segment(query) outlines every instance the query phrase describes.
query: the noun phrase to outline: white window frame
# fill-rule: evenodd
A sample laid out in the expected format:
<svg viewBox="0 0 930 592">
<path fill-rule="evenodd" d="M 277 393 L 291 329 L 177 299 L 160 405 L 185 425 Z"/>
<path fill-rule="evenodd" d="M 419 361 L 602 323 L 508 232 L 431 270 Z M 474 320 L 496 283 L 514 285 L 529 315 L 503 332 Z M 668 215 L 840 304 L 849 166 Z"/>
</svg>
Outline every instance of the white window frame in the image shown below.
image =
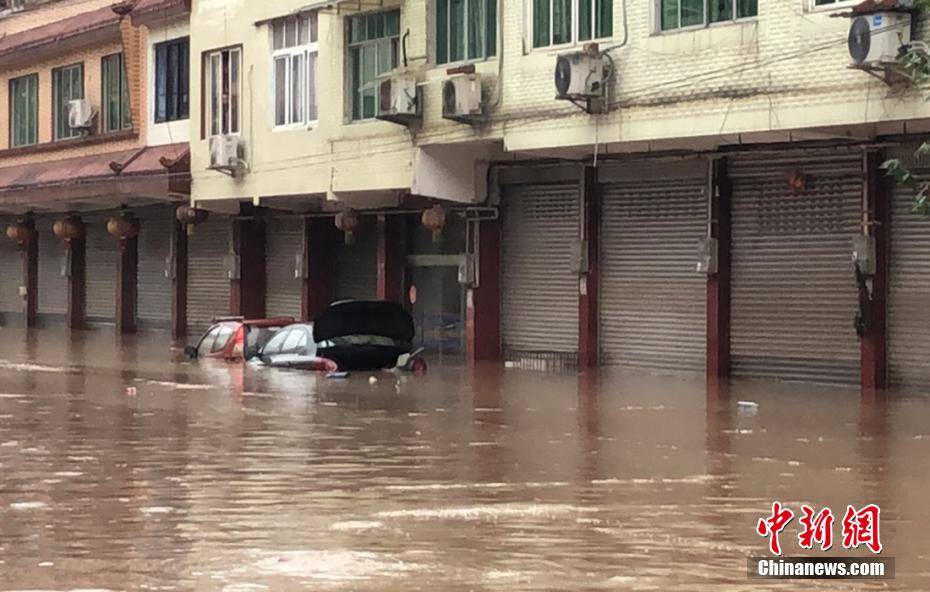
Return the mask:
<svg viewBox="0 0 930 592">
<path fill-rule="evenodd" d="M 207 52 L 204 62 L 204 75 L 206 79 L 206 137 L 212 137 L 224 134 L 221 121 L 217 134 L 213 132 L 214 118 L 215 114 L 213 110 L 214 96 L 213 59 L 219 60 L 220 75 L 222 75 L 222 53 L 228 53 L 230 66 L 227 76 L 231 77 L 233 68 L 231 66 L 234 58 L 238 66 L 237 70 L 238 76 L 235 87 L 237 104 L 236 111 L 238 115 L 237 128 L 233 131 L 232 118 L 232 104 L 230 100 L 230 108 L 226 114 L 227 120 L 228 135 L 237 135 L 241 133 L 243 115 L 242 110 L 242 47 L 231 47 Z M 222 102 L 221 97 L 219 101 L 220 110 L 222 111 Z M 232 92 L 233 84 L 230 82 L 229 87 Z"/>
<path fill-rule="evenodd" d="M 535 47 L 535 2 L 528 0 L 529 10 L 532 14 L 528 33 L 530 46 L 533 51 L 543 51 L 576 46 L 581 44 L 607 40 L 614 37 L 596 37 L 596 0 L 591 1 L 591 17 L 592 39 L 579 40 L 580 15 L 579 0 L 572 0 L 571 38 L 569 42 L 558 44 L 552 43 L 548 45 Z M 549 38 L 552 42 L 554 29 L 554 6 L 555 0 L 549 0 Z M 617 4 L 615 0 L 611 7 L 611 18 L 613 19 Z"/>
<path fill-rule="evenodd" d="M 318 123 L 319 117 L 318 92 L 319 44 L 318 17 L 315 13 L 297 16 L 299 22 L 306 22 L 307 29 L 307 43 L 300 44 L 298 31 L 298 43 L 292 46 L 274 49 L 274 26 L 282 21 L 272 22 L 269 28 L 270 43 L 272 48 L 271 62 L 270 117 L 273 131 L 291 130 L 313 127 Z M 293 59 L 299 56 L 303 61 L 302 67 L 304 79 L 301 91 L 304 97 L 301 103 L 301 116 L 299 120 L 293 120 Z M 282 125 L 277 122 L 277 61 L 282 59 L 286 60 L 284 89 L 285 93 L 285 121 Z M 311 72 L 311 56 L 315 65 Z M 310 118 L 312 112 L 316 117 Z"/>
<path fill-rule="evenodd" d="M 860 0 L 838 0 L 835 2 L 829 4 L 817 5 L 815 0 L 804 0 L 804 10 L 807 12 L 817 12 L 830 11 L 845 7 L 854 6 L 860 2 Z"/>
<path fill-rule="evenodd" d="M 734 18 L 726 20 L 714 22 L 710 22 L 710 17 L 708 9 L 708 0 L 703 0 L 704 4 L 703 22 L 698 24 L 664 30 L 662 28 L 662 0 L 656 0 L 652 3 L 653 19 L 653 35 L 659 35 L 674 34 L 682 32 L 701 30 L 708 28 L 730 25 L 754 21 L 758 19 L 758 1 L 757 4 L 757 15 L 742 17 L 736 17 L 737 4 L 737 0 L 733 0 L 733 14 Z M 862 0 L 840 0 L 841 5 L 848 3 L 853 4 Z M 813 5 L 815 0 L 804 0 L 806 4 Z M 825 5 L 828 7 L 835 7 L 836 3 L 832 5 Z M 681 13 L 679 6 L 679 20 Z"/>
</svg>

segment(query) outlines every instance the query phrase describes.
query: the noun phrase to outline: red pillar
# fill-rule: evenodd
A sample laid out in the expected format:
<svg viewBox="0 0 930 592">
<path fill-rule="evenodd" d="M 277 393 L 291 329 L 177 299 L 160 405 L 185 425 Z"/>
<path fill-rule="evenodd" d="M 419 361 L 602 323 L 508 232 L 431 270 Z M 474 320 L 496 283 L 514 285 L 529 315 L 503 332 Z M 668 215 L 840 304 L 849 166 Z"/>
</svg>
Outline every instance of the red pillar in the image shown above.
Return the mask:
<svg viewBox="0 0 930 592">
<path fill-rule="evenodd" d="M 304 252 L 302 290 L 302 304 L 301 315 L 303 320 L 310 321 L 325 310 L 332 301 L 335 293 L 335 257 L 331 247 L 340 238 L 332 217 L 313 217 L 305 219 L 304 228 Z"/>
<path fill-rule="evenodd" d="M 709 224 L 711 236 L 717 240 L 717 272 L 708 276 L 706 298 L 706 372 L 708 380 L 713 381 L 728 377 L 730 373 L 730 283 L 731 279 L 730 258 L 731 228 L 731 186 L 727 171 L 727 163 L 725 158 L 715 158 L 710 165 L 710 185 L 712 193 L 710 197 L 710 219 Z"/>
<path fill-rule="evenodd" d="M 178 339 L 185 336 L 187 332 L 187 306 L 188 238 L 186 226 L 175 219 L 173 223 L 172 230 L 170 259 L 168 272 L 171 278 L 171 329 L 173 338 Z"/>
<path fill-rule="evenodd" d="M 231 278 L 230 293 L 230 312 L 234 315 L 240 315 L 251 318 L 262 318 L 265 313 L 265 253 L 264 224 L 260 217 L 254 216 L 233 219 L 233 244 L 235 254 L 238 258 L 238 277 Z"/>
<path fill-rule="evenodd" d="M 870 234 L 875 240 L 875 274 L 872 278 L 871 325 L 867 333 L 860 341 L 861 387 L 867 391 L 887 388 L 887 347 L 886 343 L 887 325 L 886 313 L 888 292 L 890 197 L 886 178 L 880 168 L 883 159 L 880 150 L 866 150 L 863 159 L 863 169 L 864 179 L 863 188 L 864 232 Z"/>
<path fill-rule="evenodd" d="M 138 258 L 138 236 L 118 239 L 119 255 L 117 265 L 116 321 L 116 333 L 121 334 L 135 333 L 136 328 L 137 282 Z"/>
<path fill-rule="evenodd" d="M 501 357 L 500 314 L 500 255 L 501 225 L 498 219 L 468 223 L 475 234 L 473 241 L 475 245 L 474 262 L 476 269 L 474 285 L 468 288 L 466 296 L 466 355 L 469 365 L 473 366 L 479 361 L 499 361 Z"/>
<path fill-rule="evenodd" d="M 598 335 L 599 321 L 598 292 L 599 284 L 598 265 L 599 243 L 599 194 L 597 180 L 597 170 L 593 167 L 586 167 L 583 172 L 581 182 L 583 239 L 582 245 L 583 255 L 587 260 L 587 269 L 580 275 L 579 286 L 579 325 L 578 366 L 584 369 L 598 366 L 599 339 Z"/>
<path fill-rule="evenodd" d="M 22 248 L 22 271 L 23 285 L 26 290 L 24 301 L 24 319 L 26 327 L 33 327 L 37 326 L 38 290 L 38 236 L 33 219 L 28 219 L 23 224 L 30 230 L 29 239 Z"/>
<path fill-rule="evenodd" d="M 379 299 L 396 302 L 403 302 L 405 242 L 404 238 L 405 216 L 400 214 L 393 215 L 379 214 L 377 218 L 377 295 Z"/>
<path fill-rule="evenodd" d="M 85 297 L 86 275 L 86 242 L 84 237 L 83 222 L 78 221 L 81 226 L 80 238 L 74 238 L 65 242 L 67 264 L 68 284 L 67 319 L 68 327 L 72 329 L 82 329 L 85 325 Z"/>
</svg>

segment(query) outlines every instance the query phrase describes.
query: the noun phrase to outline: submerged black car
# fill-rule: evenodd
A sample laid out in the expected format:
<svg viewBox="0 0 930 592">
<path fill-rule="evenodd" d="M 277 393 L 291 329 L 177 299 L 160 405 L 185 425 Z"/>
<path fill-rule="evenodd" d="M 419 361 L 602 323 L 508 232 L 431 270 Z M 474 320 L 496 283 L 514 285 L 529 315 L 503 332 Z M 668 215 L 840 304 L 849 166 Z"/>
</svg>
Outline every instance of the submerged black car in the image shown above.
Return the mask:
<svg viewBox="0 0 930 592">
<path fill-rule="evenodd" d="M 416 372 L 426 371 L 426 363 L 413 346 L 415 331 L 413 319 L 401 304 L 387 301 L 341 301 L 333 304 L 313 321 L 313 339 L 316 343 L 316 355 L 336 362 L 340 370 L 369 370 L 399 367 Z"/>
</svg>

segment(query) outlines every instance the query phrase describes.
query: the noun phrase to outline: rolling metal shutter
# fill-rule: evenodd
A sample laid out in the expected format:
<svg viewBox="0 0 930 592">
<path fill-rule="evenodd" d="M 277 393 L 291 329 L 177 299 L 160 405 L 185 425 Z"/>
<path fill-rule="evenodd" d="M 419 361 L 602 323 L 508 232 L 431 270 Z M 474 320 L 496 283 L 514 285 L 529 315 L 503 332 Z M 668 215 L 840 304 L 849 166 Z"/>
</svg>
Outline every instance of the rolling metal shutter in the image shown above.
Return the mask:
<svg viewBox="0 0 930 592">
<path fill-rule="evenodd" d="M 890 271 L 888 321 L 888 345 L 889 377 L 891 384 L 898 386 L 909 386 L 930 387 L 930 364 L 927 360 L 927 353 L 930 349 L 930 317 L 927 313 L 927 307 L 930 302 L 930 218 L 912 212 L 915 189 L 907 187 L 897 187 L 892 197 Z M 914 145 L 889 151 L 888 156 L 902 159 L 915 172 L 926 175 L 930 170 L 930 159 L 924 157 L 916 163 L 912 153 L 918 146 Z"/>
<path fill-rule="evenodd" d="M 266 219 L 266 247 L 265 251 L 266 281 L 265 303 L 267 316 L 288 316 L 297 318 L 301 316 L 302 291 L 303 281 L 295 276 L 295 257 L 303 252 L 303 219 L 298 217 L 275 217 Z"/>
<path fill-rule="evenodd" d="M 853 322 L 858 308 L 858 294 L 850 261 L 853 235 L 860 231 L 859 223 L 862 186 L 862 154 L 857 151 L 835 151 L 816 154 L 787 153 L 734 157 L 728 163 L 733 186 L 732 225 L 731 355 L 733 375 L 854 384 L 859 380 L 859 346 Z M 806 188 L 796 193 L 789 188 L 788 176 L 796 171 L 806 177 Z"/>
<path fill-rule="evenodd" d="M 165 274 L 167 262 L 170 255 L 175 229 L 174 207 L 169 206 L 158 206 L 134 211 L 140 222 L 140 233 L 138 239 L 137 306 L 137 316 L 139 327 L 143 329 L 153 328 L 166 329 L 170 327 L 171 317 L 171 279 Z"/>
<path fill-rule="evenodd" d="M 359 299 L 364 300 L 377 299 L 377 231 L 374 217 L 363 217 L 358 227 L 354 233 L 354 244 L 346 245 L 340 235 L 334 247 L 336 255 L 336 275 L 335 300 Z"/>
<path fill-rule="evenodd" d="M 38 270 L 38 300 L 37 304 L 38 312 L 42 317 L 43 321 L 64 322 L 67 311 L 68 295 L 67 297 L 68 278 L 61 274 L 65 263 L 65 249 L 60 239 L 53 234 L 52 227 L 54 220 L 50 219 L 43 219 L 37 222 L 39 255 Z"/>
<path fill-rule="evenodd" d="M 23 266 L 23 260 L 19 248 L 15 242 L 4 236 L 0 238 L 0 322 L 7 324 L 12 323 L 17 316 L 22 316 L 24 309 L 24 301 L 19 294 L 20 287 L 24 285 Z M 0 221 L 3 231 L 15 220 L 8 219 Z"/>
<path fill-rule="evenodd" d="M 706 276 L 695 272 L 696 246 L 707 230 L 706 160 L 672 163 L 640 163 L 617 170 L 620 181 L 606 184 L 602 188 L 601 245 L 600 337 L 602 363 L 664 371 L 703 371 L 705 364 L 706 340 Z"/>
<path fill-rule="evenodd" d="M 211 213 L 207 221 L 194 227 L 193 234 L 188 237 L 188 270 L 187 303 L 188 333 L 192 336 L 196 336 L 208 327 L 214 317 L 228 315 L 230 308 L 230 284 L 224 263 L 224 259 L 230 250 L 231 236 L 231 219 Z"/>
<path fill-rule="evenodd" d="M 104 214 L 95 214 L 84 217 L 86 228 L 86 317 L 88 322 L 111 323 L 115 321 L 115 308 L 119 253 L 117 239 L 106 232 L 106 222 L 109 216 Z"/>
<path fill-rule="evenodd" d="M 502 199 L 502 306 L 501 327 L 505 359 L 509 361 L 552 357 L 571 363 L 576 359 L 578 347 L 578 306 L 579 275 L 572 270 L 571 253 L 580 236 L 580 197 L 578 183 L 565 184 L 505 186 Z"/>
</svg>

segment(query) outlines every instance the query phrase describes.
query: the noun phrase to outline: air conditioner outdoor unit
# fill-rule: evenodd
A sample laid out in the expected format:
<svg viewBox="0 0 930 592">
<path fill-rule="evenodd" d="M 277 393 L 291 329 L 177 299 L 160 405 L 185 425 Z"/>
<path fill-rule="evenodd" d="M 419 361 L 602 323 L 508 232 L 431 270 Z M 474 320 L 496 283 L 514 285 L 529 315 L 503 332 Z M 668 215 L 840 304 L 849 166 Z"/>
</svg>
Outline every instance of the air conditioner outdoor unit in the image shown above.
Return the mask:
<svg viewBox="0 0 930 592">
<path fill-rule="evenodd" d="M 442 115 L 444 119 L 465 123 L 473 123 L 482 119 L 484 115 L 482 99 L 482 89 L 480 75 L 475 73 L 454 76 L 445 81 L 442 88 Z"/>
<path fill-rule="evenodd" d="M 895 63 L 901 52 L 911 41 L 911 14 L 906 12 L 892 12 L 886 11 L 853 17 L 848 38 L 849 53 L 855 65 L 862 66 L 880 66 Z"/>
<path fill-rule="evenodd" d="M 69 127 L 77 129 L 90 129 L 93 125 L 93 120 L 96 113 L 90 103 L 87 99 L 77 99 L 69 101 L 68 106 L 68 115 Z"/>
<path fill-rule="evenodd" d="M 234 175 L 240 172 L 244 169 L 244 146 L 238 135 L 226 134 L 211 137 L 209 145 L 210 153 L 210 169 L 228 173 Z"/>
<path fill-rule="evenodd" d="M 417 76 L 413 71 L 401 72 L 395 72 L 390 77 L 380 81 L 378 88 L 379 100 L 377 118 L 383 120 L 404 125 L 409 125 L 421 119 L 421 107 L 422 103 L 420 90 L 417 84 Z"/>
<path fill-rule="evenodd" d="M 602 97 L 604 93 L 604 63 L 597 44 L 592 43 L 585 46 L 583 51 L 558 55 L 554 75 L 556 91 L 556 98 L 562 100 L 584 100 Z"/>
</svg>

